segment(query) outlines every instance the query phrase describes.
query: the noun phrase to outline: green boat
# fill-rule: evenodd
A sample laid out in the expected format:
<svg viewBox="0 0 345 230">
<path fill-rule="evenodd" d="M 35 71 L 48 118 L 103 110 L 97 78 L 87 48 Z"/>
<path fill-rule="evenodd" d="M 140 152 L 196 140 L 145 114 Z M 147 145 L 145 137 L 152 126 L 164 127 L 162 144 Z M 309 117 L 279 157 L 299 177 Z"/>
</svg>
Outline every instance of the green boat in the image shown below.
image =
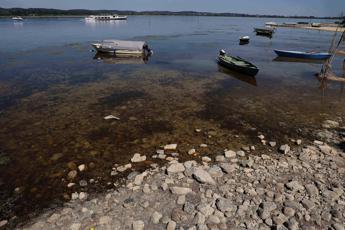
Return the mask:
<svg viewBox="0 0 345 230">
<path fill-rule="evenodd" d="M 256 66 L 249 62 L 239 57 L 235 57 L 225 54 L 227 53 L 223 50 L 221 50 L 219 54 L 218 61 L 218 63 L 224 67 L 247 75 L 254 76 L 258 73 L 259 69 Z"/>
</svg>

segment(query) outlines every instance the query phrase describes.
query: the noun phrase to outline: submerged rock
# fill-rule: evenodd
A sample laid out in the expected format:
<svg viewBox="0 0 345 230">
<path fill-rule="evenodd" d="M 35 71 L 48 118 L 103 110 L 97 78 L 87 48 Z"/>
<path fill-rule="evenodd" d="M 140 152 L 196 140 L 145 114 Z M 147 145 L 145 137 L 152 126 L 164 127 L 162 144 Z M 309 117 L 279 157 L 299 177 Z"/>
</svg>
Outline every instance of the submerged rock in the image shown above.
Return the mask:
<svg viewBox="0 0 345 230">
<path fill-rule="evenodd" d="M 177 146 L 177 144 L 169 144 L 164 146 L 164 150 L 176 150 Z"/>
</svg>

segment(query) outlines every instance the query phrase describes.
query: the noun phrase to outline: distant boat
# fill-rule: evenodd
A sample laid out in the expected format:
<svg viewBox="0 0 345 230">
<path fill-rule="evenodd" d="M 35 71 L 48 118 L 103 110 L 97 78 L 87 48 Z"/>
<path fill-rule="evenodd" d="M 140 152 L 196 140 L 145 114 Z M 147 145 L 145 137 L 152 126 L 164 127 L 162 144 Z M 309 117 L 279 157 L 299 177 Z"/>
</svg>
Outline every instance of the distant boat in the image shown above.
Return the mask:
<svg viewBox="0 0 345 230">
<path fill-rule="evenodd" d="M 239 44 L 242 45 L 248 44 L 250 40 L 250 37 L 248 36 L 242 36 L 244 37 L 240 37 L 239 40 Z"/>
<path fill-rule="evenodd" d="M 265 25 L 268 26 L 277 26 L 279 25 L 275 22 L 266 22 Z"/>
<path fill-rule="evenodd" d="M 240 42 L 249 42 L 250 38 L 249 36 L 244 36 L 240 37 Z"/>
<path fill-rule="evenodd" d="M 297 23 L 295 22 L 284 22 L 283 24 L 284 26 L 293 27 L 297 25 Z"/>
<path fill-rule="evenodd" d="M 323 60 L 327 59 L 331 57 L 331 54 L 329 53 L 323 52 L 325 53 L 317 52 L 304 52 L 296 51 L 278 50 L 274 50 L 274 51 L 278 56 L 283 57 L 297 58 L 310 59 Z"/>
<path fill-rule="evenodd" d="M 252 76 L 254 76 L 258 73 L 259 69 L 256 66 L 249 62 L 239 57 L 235 57 L 228 55 L 225 54 L 227 53 L 223 50 L 220 50 L 218 58 L 218 63 L 224 67 L 238 72 Z"/>
<path fill-rule="evenodd" d="M 312 23 L 311 26 L 314 27 L 321 27 L 321 23 Z"/>
<path fill-rule="evenodd" d="M 22 21 L 23 19 L 23 18 L 19 16 L 14 16 L 16 17 L 12 17 L 12 20 L 18 21 Z"/>
<path fill-rule="evenodd" d="M 153 51 L 149 48 L 146 42 L 142 41 L 134 41 L 112 40 L 104 40 L 104 41 L 97 43 L 93 43 L 91 44 L 98 52 L 112 54 L 118 56 L 147 56 L 151 55 Z"/>
<path fill-rule="evenodd" d="M 127 20 L 127 16 L 121 16 L 114 14 L 116 15 L 92 15 L 85 18 L 86 21 L 94 21 L 98 20 L 103 21 L 120 20 Z"/>
<path fill-rule="evenodd" d="M 272 37 L 273 33 L 274 33 L 274 29 L 272 28 L 268 28 L 268 27 L 266 28 L 254 28 L 254 32 L 255 31 L 257 35 L 262 35 L 270 37 Z"/>
</svg>

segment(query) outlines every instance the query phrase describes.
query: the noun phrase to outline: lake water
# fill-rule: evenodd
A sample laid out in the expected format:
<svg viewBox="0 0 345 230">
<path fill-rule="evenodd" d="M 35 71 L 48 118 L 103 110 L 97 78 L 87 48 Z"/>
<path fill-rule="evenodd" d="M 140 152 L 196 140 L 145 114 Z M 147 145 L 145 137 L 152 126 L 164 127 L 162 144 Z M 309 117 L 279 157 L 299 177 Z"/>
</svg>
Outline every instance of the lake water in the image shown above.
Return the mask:
<svg viewBox="0 0 345 230">
<path fill-rule="evenodd" d="M 290 19 L 161 16 L 130 16 L 127 21 L 88 23 L 79 18 L 26 19 L 20 23 L 0 18 L 0 219 L 18 217 L 13 222 L 25 220 L 40 210 L 58 205 L 70 199 L 71 193 L 76 191 L 99 192 L 114 188 L 114 184 L 127 173 L 111 177 L 110 173 L 114 164 L 127 163 L 135 152 L 150 156 L 163 145 L 178 142 L 181 159 L 188 159 L 187 149 L 206 143 L 219 153 L 225 148 L 238 149 L 244 145 L 256 145 L 257 152 L 266 151 L 257 138 L 259 131 L 269 139 L 277 141 L 278 145 L 287 142 L 290 137 L 313 141 L 314 131 L 324 119 L 344 116 L 344 104 L 343 85 L 339 83 L 328 83 L 322 87 L 315 75 L 322 68 L 320 63 L 288 62 L 276 59 L 273 49 L 308 50 L 328 51 L 333 36 L 331 32 L 310 31 L 284 28 L 278 28 L 272 39 L 256 36 L 252 28 L 263 26 L 266 21 L 286 22 L 296 20 Z M 121 59 L 97 57 L 91 50 L 90 42 L 105 39 L 145 40 L 155 52 L 146 64 L 140 59 Z M 224 49 L 231 54 L 245 58 L 261 68 L 258 74 L 254 79 L 221 68 L 215 63 L 219 49 Z M 86 164 L 88 170 L 79 173 L 72 188 L 66 188 L 70 181 L 66 175 L 79 164 Z M 333 67 L 337 74 L 342 74 L 342 57 L 336 57 Z M 240 46 L 238 42 L 239 36 L 249 35 L 252 39 L 248 45 Z M 102 118 L 110 114 L 120 117 L 118 121 L 107 121 Z M 139 170 L 152 162 L 163 163 L 153 160 L 139 165 L 134 169 Z M 213 155 L 218 153 L 204 149 L 201 154 Z M 79 186 L 79 180 L 87 180 L 88 186 Z M 201 129 L 201 133 L 195 133 L 195 128 Z"/>
</svg>

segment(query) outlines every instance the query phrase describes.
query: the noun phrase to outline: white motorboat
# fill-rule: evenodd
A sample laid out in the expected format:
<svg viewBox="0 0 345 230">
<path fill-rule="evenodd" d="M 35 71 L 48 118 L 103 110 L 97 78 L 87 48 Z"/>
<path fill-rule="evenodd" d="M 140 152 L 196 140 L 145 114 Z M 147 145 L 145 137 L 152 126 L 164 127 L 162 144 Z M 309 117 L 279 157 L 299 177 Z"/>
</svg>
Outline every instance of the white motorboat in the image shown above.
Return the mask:
<svg viewBox="0 0 345 230">
<path fill-rule="evenodd" d="M 152 54 L 152 50 L 148 47 L 147 43 L 143 41 L 134 41 L 112 40 L 104 40 L 104 41 L 97 43 L 93 43 L 91 44 L 97 52 L 112 54 L 118 56 L 148 56 Z"/>
<path fill-rule="evenodd" d="M 279 25 L 275 22 L 266 22 L 265 25 L 268 26 L 277 26 Z"/>
<path fill-rule="evenodd" d="M 321 23 L 312 23 L 311 26 L 314 27 L 321 27 Z"/>
<path fill-rule="evenodd" d="M 240 42 L 249 42 L 250 38 L 249 36 L 242 36 L 244 37 L 240 37 Z"/>
<path fill-rule="evenodd" d="M 22 21 L 23 19 L 23 18 L 19 16 L 14 16 L 16 17 L 12 17 L 12 20 L 18 21 Z"/>
<path fill-rule="evenodd" d="M 90 21 L 103 21 L 120 20 L 127 20 L 127 16 L 121 16 L 114 14 L 116 15 L 92 15 L 85 18 L 85 20 Z"/>
</svg>

